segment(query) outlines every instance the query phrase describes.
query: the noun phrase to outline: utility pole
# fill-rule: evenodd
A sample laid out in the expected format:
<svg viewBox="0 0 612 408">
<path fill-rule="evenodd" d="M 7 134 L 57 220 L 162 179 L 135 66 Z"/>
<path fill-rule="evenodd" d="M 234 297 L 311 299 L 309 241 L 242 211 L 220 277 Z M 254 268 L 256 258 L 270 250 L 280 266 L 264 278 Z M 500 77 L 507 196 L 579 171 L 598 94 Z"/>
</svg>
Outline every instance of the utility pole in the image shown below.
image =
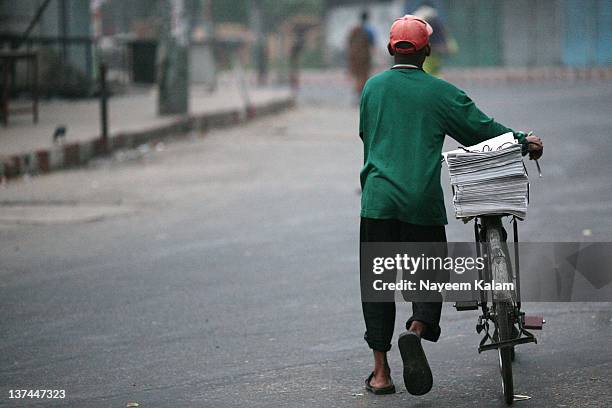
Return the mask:
<svg viewBox="0 0 612 408">
<path fill-rule="evenodd" d="M 265 85 L 267 81 L 267 73 L 268 69 L 267 64 L 267 52 L 265 40 L 265 36 L 263 30 L 263 0 L 251 0 L 249 10 L 249 22 L 250 28 L 255 37 L 253 57 L 257 73 L 257 81 L 258 85 Z"/>
<path fill-rule="evenodd" d="M 60 0 L 58 4 L 59 5 L 58 18 L 58 26 L 60 30 L 60 36 L 61 52 L 62 64 L 64 68 L 68 65 L 68 49 L 67 40 L 69 33 L 69 27 L 68 12 L 67 7 L 66 0 Z"/>
<path fill-rule="evenodd" d="M 104 63 L 100 63 L 99 67 L 100 97 L 100 112 L 101 142 L 104 153 L 109 153 L 108 130 L 108 100 L 106 79 L 106 75 L 107 69 Z"/>
<path fill-rule="evenodd" d="M 189 74 L 188 70 L 189 36 L 190 32 L 185 0 L 164 0 L 162 13 L 163 23 L 158 65 L 158 111 L 159 115 L 187 114 L 189 105 Z"/>
</svg>

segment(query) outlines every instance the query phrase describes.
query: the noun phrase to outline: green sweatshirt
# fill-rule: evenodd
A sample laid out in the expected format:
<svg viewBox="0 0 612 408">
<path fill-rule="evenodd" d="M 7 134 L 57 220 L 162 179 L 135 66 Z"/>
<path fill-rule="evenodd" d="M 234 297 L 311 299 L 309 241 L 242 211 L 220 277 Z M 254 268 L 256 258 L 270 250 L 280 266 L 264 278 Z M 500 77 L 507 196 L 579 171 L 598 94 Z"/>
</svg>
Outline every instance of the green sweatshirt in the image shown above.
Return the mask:
<svg viewBox="0 0 612 408">
<path fill-rule="evenodd" d="M 472 145 L 511 131 L 521 143 L 525 142 L 523 133 L 514 131 L 496 122 L 479 110 L 470 98 L 461 90 L 451 84 L 430 75 L 419 69 L 404 68 L 385 71 L 370 78 L 364 87 L 360 108 L 360 133 L 364 146 L 364 165 L 360 175 L 362 188 L 361 217 L 380 219 L 396 219 L 409 223 L 423 225 L 445 225 L 447 221 L 442 188 L 440 183 L 441 153 L 445 135 L 449 135 L 464 146 Z"/>
</svg>

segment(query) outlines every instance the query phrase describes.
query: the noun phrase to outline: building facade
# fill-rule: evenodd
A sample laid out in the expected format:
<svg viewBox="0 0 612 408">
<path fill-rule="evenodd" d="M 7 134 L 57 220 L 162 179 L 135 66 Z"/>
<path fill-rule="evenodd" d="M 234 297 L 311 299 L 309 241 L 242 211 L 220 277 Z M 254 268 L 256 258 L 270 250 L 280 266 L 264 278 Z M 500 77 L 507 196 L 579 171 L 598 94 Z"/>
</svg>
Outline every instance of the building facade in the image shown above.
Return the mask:
<svg viewBox="0 0 612 408">
<path fill-rule="evenodd" d="M 612 0 L 431 0 L 427 2 L 435 7 L 447 30 L 457 43 L 459 52 L 447 59 L 447 65 L 460 67 L 479 66 L 506 66 L 529 67 L 557 66 L 580 67 L 612 65 Z M 332 1 L 326 13 L 326 40 L 328 55 L 341 54 L 346 36 L 352 25 L 356 23 L 362 10 L 367 9 L 373 17 L 372 23 L 378 34 L 379 40 L 376 46 L 383 49 L 393 18 L 412 12 L 422 4 L 423 0 L 395 0 L 386 2 L 356 2 L 334 6 Z"/>
</svg>

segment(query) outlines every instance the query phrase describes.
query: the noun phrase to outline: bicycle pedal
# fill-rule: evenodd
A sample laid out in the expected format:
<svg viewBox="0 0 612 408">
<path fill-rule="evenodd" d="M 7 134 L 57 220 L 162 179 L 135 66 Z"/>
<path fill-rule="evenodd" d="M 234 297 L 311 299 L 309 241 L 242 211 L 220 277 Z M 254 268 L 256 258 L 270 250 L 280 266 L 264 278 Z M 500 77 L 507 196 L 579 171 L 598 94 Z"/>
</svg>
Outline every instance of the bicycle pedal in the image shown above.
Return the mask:
<svg viewBox="0 0 612 408">
<path fill-rule="evenodd" d="M 530 315 L 526 315 L 523 317 L 524 321 L 523 325 L 525 329 L 540 330 L 542 329 L 546 321 L 543 317 L 544 316 Z"/>
<path fill-rule="evenodd" d="M 459 311 L 478 310 L 479 305 L 478 301 L 474 300 L 475 301 L 457 301 L 453 306 L 457 309 L 455 310 Z"/>
</svg>

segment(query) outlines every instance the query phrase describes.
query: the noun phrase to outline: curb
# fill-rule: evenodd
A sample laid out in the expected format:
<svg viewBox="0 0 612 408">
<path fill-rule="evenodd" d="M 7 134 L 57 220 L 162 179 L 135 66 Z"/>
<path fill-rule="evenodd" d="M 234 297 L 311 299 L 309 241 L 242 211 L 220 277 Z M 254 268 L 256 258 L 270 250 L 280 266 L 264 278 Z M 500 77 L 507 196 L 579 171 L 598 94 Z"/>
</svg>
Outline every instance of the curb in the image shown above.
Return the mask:
<svg viewBox="0 0 612 408">
<path fill-rule="evenodd" d="M 250 106 L 245 109 L 236 108 L 212 113 L 192 114 L 177 119 L 171 123 L 164 125 L 136 131 L 115 133 L 109 137 L 107 150 L 100 138 L 92 140 L 52 147 L 31 152 L 8 156 L 0 158 L 0 182 L 26 174 L 43 174 L 62 169 L 72 168 L 83 165 L 93 158 L 98 157 L 118 149 L 134 148 L 142 144 L 176 135 L 184 135 L 192 131 L 204 132 L 210 129 L 226 128 L 239 125 L 251 120 L 280 112 L 295 106 L 295 97 L 287 96 L 268 102 Z"/>
</svg>

